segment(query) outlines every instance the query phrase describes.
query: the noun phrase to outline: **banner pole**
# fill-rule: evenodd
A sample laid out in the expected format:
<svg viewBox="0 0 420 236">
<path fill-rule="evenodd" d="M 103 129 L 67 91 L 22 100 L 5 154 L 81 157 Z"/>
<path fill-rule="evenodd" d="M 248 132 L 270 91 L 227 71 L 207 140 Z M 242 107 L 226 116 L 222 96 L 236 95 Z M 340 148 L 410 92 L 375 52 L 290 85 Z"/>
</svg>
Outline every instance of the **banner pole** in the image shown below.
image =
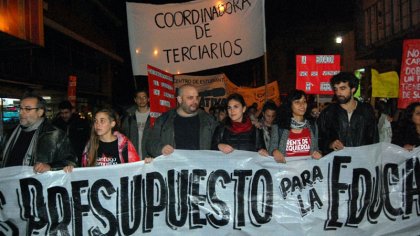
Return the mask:
<svg viewBox="0 0 420 236">
<path fill-rule="evenodd" d="M 320 96 L 321 95 L 317 94 L 317 107 L 319 111 L 320 109 Z"/>
<path fill-rule="evenodd" d="M 264 71 L 265 87 L 265 101 L 267 101 L 268 95 L 268 71 L 267 54 L 265 51 L 264 56 Z"/>
<path fill-rule="evenodd" d="M 136 92 L 138 89 L 137 82 L 136 77 L 137 76 L 133 75 L 133 79 L 135 90 Z"/>
</svg>

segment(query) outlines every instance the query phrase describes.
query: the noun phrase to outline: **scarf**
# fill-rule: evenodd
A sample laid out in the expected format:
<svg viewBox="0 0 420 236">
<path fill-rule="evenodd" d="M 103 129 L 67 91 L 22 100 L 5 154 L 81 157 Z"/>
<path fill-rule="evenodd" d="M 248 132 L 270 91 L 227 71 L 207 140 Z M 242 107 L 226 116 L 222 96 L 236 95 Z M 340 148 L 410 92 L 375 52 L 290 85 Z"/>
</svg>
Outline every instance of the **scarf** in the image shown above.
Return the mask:
<svg viewBox="0 0 420 236">
<path fill-rule="evenodd" d="M 231 127 L 229 127 L 229 129 L 232 133 L 237 134 L 249 131 L 251 130 L 253 125 L 252 124 L 251 120 L 247 117 L 245 121 L 246 122 L 232 122 Z"/>
<path fill-rule="evenodd" d="M 4 166 L 9 158 L 9 154 L 21 132 L 30 132 L 36 130 L 33 136 L 30 144 L 23 160 L 22 166 L 28 166 L 33 165 L 33 155 L 39 133 L 39 128 L 43 122 L 45 118 L 42 118 L 36 122 L 32 125 L 28 127 L 21 126 L 21 125 L 17 126 L 11 135 L 3 151 L 3 161 L 2 166 Z"/>
<path fill-rule="evenodd" d="M 295 120 L 292 116 L 291 121 L 291 128 L 294 129 L 302 129 L 306 127 L 308 127 L 307 121 L 306 119 L 303 121 L 299 121 Z"/>
</svg>

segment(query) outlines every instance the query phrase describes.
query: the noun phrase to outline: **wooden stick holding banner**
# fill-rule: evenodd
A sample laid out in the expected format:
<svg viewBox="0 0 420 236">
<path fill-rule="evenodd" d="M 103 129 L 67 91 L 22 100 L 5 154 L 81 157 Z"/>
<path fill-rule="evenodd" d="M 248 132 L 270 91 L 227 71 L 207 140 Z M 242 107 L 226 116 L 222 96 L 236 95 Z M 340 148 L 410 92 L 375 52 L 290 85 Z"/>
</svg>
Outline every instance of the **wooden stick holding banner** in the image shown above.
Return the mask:
<svg viewBox="0 0 420 236">
<path fill-rule="evenodd" d="M 264 84 L 265 88 L 265 103 L 268 99 L 268 65 L 267 54 L 265 51 L 264 56 L 264 76 L 265 86 Z"/>
</svg>

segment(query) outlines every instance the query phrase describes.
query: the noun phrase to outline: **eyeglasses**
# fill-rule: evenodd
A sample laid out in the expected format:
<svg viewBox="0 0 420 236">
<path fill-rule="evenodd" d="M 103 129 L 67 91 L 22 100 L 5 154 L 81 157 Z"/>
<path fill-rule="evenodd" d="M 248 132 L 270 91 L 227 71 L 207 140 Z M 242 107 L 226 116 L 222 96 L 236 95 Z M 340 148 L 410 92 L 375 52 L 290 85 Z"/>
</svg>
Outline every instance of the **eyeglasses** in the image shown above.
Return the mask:
<svg viewBox="0 0 420 236">
<path fill-rule="evenodd" d="M 37 110 L 40 108 L 36 107 L 35 108 L 29 107 L 20 107 L 20 106 L 17 108 L 19 112 L 26 111 L 24 112 L 29 112 L 33 110 Z"/>
</svg>

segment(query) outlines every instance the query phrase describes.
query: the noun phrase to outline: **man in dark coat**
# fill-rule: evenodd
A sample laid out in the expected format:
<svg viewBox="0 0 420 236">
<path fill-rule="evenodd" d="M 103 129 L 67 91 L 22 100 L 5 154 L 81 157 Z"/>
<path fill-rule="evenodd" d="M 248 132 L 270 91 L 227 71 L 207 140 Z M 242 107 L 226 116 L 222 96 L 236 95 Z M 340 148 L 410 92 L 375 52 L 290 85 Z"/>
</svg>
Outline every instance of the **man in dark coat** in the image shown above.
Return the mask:
<svg viewBox="0 0 420 236">
<path fill-rule="evenodd" d="M 57 117 L 53 120 L 52 124 L 64 131 L 70 140 L 70 142 L 77 156 L 78 160 L 78 164 L 80 167 L 80 162 L 83 150 L 89 138 L 90 134 L 90 128 L 89 121 L 85 119 L 80 118 L 78 114 L 74 112 L 74 109 L 72 105 L 69 101 L 65 100 L 60 103 L 58 107 L 59 109 L 59 113 Z"/>
<path fill-rule="evenodd" d="M 367 103 L 363 103 L 358 101 L 354 98 L 354 94 L 357 90 L 359 81 L 354 74 L 346 72 L 340 72 L 340 73 L 332 77 L 330 81 L 331 87 L 333 88 L 337 101 L 323 110 L 318 119 L 319 137 L 319 146 L 324 155 L 332 151 L 340 150 L 346 147 L 354 147 L 376 143 L 379 141 L 379 138 L 374 111 L 371 105 Z"/>
<path fill-rule="evenodd" d="M 51 125 L 45 117 L 46 107 L 46 101 L 41 97 L 34 94 L 26 94 L 21 100 L 19 109 L 20 115 L 20 123 L 12 133 L 3 150 L 0 167 L 21 166 L 33 166 L 34 172 L 41 173 L 51 170 L 60 169 L 70 166 L 75 166 L 76 157 L 67 135 L 61 130 Z"/>
</svg>

